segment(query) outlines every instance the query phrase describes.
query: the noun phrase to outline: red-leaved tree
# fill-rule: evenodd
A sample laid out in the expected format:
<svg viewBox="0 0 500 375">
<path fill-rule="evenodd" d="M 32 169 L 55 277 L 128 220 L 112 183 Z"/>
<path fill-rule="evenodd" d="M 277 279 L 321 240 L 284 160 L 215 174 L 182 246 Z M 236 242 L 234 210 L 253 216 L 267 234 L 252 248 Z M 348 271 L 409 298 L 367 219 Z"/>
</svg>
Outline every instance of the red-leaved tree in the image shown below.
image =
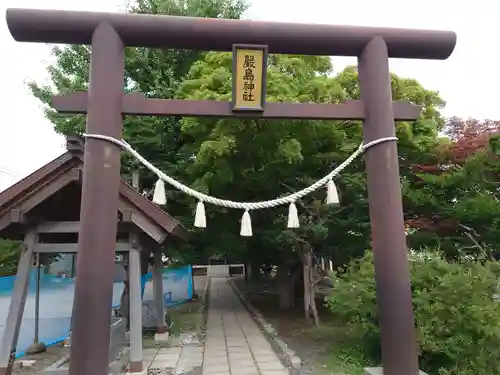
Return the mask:
<svg viewBox="0 0 500 375">
<path fill-rule="evenodd" d="M 412 246 L 438 245 L 453 256 L 460 250 L 482 251 L 491 255 L 494 251 L 490 250 L 500 238 L 496 228 L 496 217 L 500 215 L 500 202 L 497 196 L 500 179 L 500 160 L 495 140 L 500 136 L 500 121 L 454 118 L 446 121 L 442 132 L 445 136 L 434 151 L 432 163 L 412 164 L 411 169 L 414 173 L 414 179 L 407 182 L 405 192 L 406 224 L 414 234 L 408 237 Z"/>
</svg>

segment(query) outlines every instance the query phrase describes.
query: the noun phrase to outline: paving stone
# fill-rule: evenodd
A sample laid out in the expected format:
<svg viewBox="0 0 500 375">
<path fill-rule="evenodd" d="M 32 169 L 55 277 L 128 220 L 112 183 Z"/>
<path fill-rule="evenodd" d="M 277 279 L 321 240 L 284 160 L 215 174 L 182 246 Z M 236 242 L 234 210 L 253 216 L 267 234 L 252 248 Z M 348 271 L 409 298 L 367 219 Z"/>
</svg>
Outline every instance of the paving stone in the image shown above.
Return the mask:
<svg viewBox="0 0 500 375">
<path fill-rule="evenodd" d="M 258 369 L 254 366 L 250 367 L 239 367 L 233 370 L 232 368 L 231 370 L 231 374 L 240 375 L 260 375 L 260 373 Z"/>
<path fill-rule="evenodd" d="M 218 365 L 220 366 L 206 366 L 204 365 L 202 370 L 202 374 L 204 375 L 209 374 L 217 374 L 225 372 L 229 372 L 229 365 L 224 366 Z"/>
<path fill-rule="evenodd" d="M 272 362 L 279 361 L 278 357 L 275 355 L 256 355 L 254 354 L 255 361 L 258 363 L 267 363 Z"/>
<path fill-rule="evenodd" d="M 203 361 L 203 364 L 206 365 L 227 365 L 228 363 L 229 362 L 227 357 L 205 357 Z"/>
<path fill-rule="evenodd" d="M 158 355 L 153 359 L 156 361 L 173 361 L 177 362 L 180 356 L 178 355 Z"/>
<path fill-rule="evenodd" d="M 230 360 L 229 362 L 231 369 L 234 369 L 239 370 L 240 368 L 251 367 L 256 367 L 255 364 L 255 363 L 251 357 L 247 359 L 242 359 Z"/>
<path fill-rule="evenodd" d="M 150 368 L 150 367 L 152 364 L 153 360 L 143 360 L 143 366 L 146 370 L 146 368 Z"/>
<path fill-rule="evenodd" d="M 150 368 L 156 369 L 169 368 L 175 368 L 177 364 L 177 361 L 164 361 L 154 360 L 149 367 Z"/>
<path fill-rule="evenodd" d="M 228 353 L 226 349 L 222 350 L 208 350 L 203 353 L 203 357 L 206 358 L 227 358 L 228 354 Z"/>
<path fill-rule="evenodd" d="M 279 361 L 271 361 L 269 362 L 258 362 L 257 365 L 260 371 L 271 370 L 285 370 L 285 368 L 281 362 Z"/>
<path fill-rule="evenodd" d="M 199 362 L 203 361 L 203 354 L 201 353 L 197 354 L 194 354 L 187 356 L 187 359 L 194 361 L 199 361 Z"/>
<path fill-rule="evenodd" d="M 143 362 L 146 363 L 151 363 L 154 359 L 154 357 L 144 356 L 143 357 Z"/>
<path fill-rule="evenodd" d="M 220 345 L 210 344 L 205 348 L 205 353 L 210 352 L 217 352 L 226 351 L 227 348 L 225 344 L 224 345 Z"/>
<path fill-rule="evenodd" d="M 239 352 L 232 352 L 230 351 L 228 356 L 229 356 L 230 360 L 232 358 L 237 359 L 241 358 L 242 359 L 248 358 L 252 358 L 252 356 L 250 352 L 249 351 Z"/>
<path fill-rule="evenodd" d="M 203 354 L 203 360 L 202 375 L 289 375 L 266 339 L 241 303 L 239 299 L 225 279 L 212 279 L 210 286 L 210 297 L 207 324 L 207 330 L 205 338 L 205 350 Z M 258 366 L 263 367 L 260 374 Z"/>
<path fill-rule="evenodd" d="M 181 353 L 174 353 L 168 354 L 170 353 L 162 354 L 164 353 L 160 353 L 155 356 L 156 359 L 168 359 L 179 358 Z"/>
<path fill-rule="evenodd" d="M 259 375 L 289 375 L 288 371 L 286 370 L 267 370 L 263 371 L 261 370 Z"/>
</svg>

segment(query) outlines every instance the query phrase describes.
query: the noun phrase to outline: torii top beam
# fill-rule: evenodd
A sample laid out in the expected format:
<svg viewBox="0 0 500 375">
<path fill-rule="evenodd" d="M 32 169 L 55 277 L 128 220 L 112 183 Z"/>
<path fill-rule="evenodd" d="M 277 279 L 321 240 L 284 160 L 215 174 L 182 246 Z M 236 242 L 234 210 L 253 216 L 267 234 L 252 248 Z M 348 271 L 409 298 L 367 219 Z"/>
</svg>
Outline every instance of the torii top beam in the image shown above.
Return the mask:
<svg viewBox="0 0 500 375">
<path fill-rule="evenodd" d="M 445 31 L 347 26 L 255 21 L 134 14 L 27 9 L 7 8 L 6 17 L 8 28 L 16 41 L 27 42 L 76 44 L 91 44 L 92 34 L 99 24 L 106 22 L 112 26 L 120 36 L 125 46 L 140 47 L 164 47 L 202 50 L 231 51 L 234 43 L 267 45 L 269 53 L 316 55 L 359 56 L 368 42 L 376 36 L 382 37 L 387 44 L 389 57 L 444 60 L 450 56 L 456 46 L 456 33 L 449 31 Z"/>
</svg>

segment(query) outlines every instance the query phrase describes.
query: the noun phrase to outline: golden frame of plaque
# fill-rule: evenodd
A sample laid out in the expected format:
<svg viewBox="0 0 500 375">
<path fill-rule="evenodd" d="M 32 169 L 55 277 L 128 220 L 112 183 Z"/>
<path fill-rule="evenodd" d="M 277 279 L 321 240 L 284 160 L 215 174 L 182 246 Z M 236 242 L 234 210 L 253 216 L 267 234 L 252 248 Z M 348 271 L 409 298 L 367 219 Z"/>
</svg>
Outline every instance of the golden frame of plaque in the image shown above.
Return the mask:
<svg viewBox="0 0 500 375">
<path fill-rule="evenodd" d="M 232 93 L 232 111 L 263 111 L 265 103 L 266 91 L 267 61 L 268 49 L 266 45 L 256 45 L 234 44 L 233 49 Z"/>
</svg>

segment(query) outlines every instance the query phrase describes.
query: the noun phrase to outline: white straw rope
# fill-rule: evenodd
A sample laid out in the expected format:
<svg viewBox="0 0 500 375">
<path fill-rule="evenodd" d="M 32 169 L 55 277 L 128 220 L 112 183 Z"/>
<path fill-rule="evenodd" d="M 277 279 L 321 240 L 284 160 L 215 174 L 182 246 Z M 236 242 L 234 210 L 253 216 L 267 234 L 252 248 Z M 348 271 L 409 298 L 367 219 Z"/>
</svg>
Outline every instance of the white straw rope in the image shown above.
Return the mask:
<svg viewBox="0 0 500 375">
<path fill-rule="evenodd" d="M 276 199 L 258 202 L 237 202 L 229 200 L 221 199 L 207 195 L 192 189 L 164 173 L 149 162 L 135 150 L 124 140 L 119 140 L 109 136 L 94 134 L 83 134 L 84 137 L 107 141 L 115 144 L 127 151 L 140 161 L 143 165 L 158 176 L 158 177 L 177 189 L 199 200 L 200 201 L 223 207 L 247 210 L 255 210 L 274 207 L 285 204 L 289 204 L 307 195 L 325 185 L 356 159 L 362 153 L 368 148 L 381 143 L 392 141 L 397 141 L 397 137 L 385 137 L 374 140 L 366 144 L 362 144 L 342 163 L 336 168 L 325 176 L 311 185 L 295 193 Z"/>
</svg>

